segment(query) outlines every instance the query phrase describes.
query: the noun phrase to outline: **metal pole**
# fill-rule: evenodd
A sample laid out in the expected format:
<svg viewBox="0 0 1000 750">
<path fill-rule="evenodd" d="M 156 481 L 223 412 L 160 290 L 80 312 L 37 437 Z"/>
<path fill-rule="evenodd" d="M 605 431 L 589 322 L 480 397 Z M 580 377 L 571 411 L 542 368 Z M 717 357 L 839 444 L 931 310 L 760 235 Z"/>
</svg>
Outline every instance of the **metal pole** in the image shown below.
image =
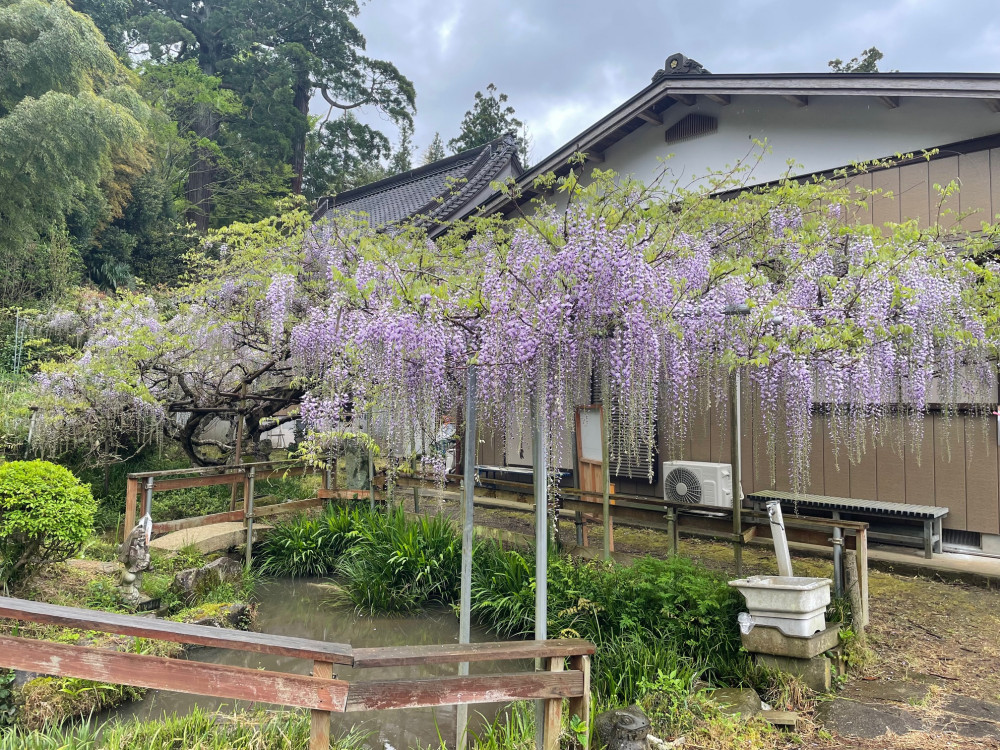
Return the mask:
<svg viewBox="0 0 1000 750">
<path fill-rule="evenodd" d="M 532 404 L 533 428 L 533 467 L 535 514 L 535 534 L 536 560 L 535 569 L 536 587 L 535 610 L 535 640 L 542 641 L 547 640 L 547 563 L 548 541 L 547 496 L 547 468 L 546 461 L 547 427 L 543 401 L 541 405 L 534 399 Z M 544 724 L 544 700 L 538 700 L 535 706 L 536 732 L 536 747 L 540 750 L 543 746 Z M 536 671 L 542 668 L 541 660 L 536 660 Z"/>
<path fill-rule="evenodd" d="M 420 514 L 419 501 L 420 489 L 417 485 L 417 459 L 415 454 L 411 460 L 411 466 L 414 483 L 413 492 L 413 496 L 414 514 Z"/>
<path fill-rule="evenodd" d="M 255 467 L 251 466 L 249 469 L 247 478 L 246 491 L 247 496 L 245 501 L 246 541 L 245 560 L 247 569 L 251 566 L 252 556 L 253 532 L 254 506 Z"/>
<path fill-rule="evenodd" d="M 375 510 L 375 499 L 374 476 L 374 447 L 369 447 L 368 466 L 369 491 L 370 507 L 371 512 Z"/>
<path fill-rule="evenodd" d="M 730 382 L 730 412 L 731 476 L 733 488 L 733 523 L 735 567 L 737 577 L 742 576 L 742 506 L 743 496 L 741 476 L 741 381 L 739 368 L 735 367 L 731 375 Z"/>
<path fill-rule="evenodd" d="M 461 560 L 460 621 L 459 644 L 469 644 L 471 639 L 471 586 L 474 537 L 474 492 L 477 433 L 476 418 L 476 401 L 477 375 L 475 366 L 470 365 L 467 372 L 467 379 L 465 413 L 465 432 L 463 470 L 464 492 L 462 514 L 462 556 Z M 467 737 L 468 704 L 460 704 L 457 711 L 456 746 L 459 750 L 466 747 Z M 458 668 L 458 675 L 464 676 L 469 674 L 469 662 L 461 662 Z"/>
<path fill-rule="evenodd" d="M 148 477 L 145 479 L 144 486 L 143 515 L 151 515 L 151 510 L 154 482 L 154 477 Z"/>
<path fill-rule="evenodd" d="M 610 503 L 610 471 L 609 458 L 610 422 L 609 410 L 605 407 L 608 405 L 602 402 L 601 407 L 602 418 L 601 423 L 602 462 L 603 504 L 603 534 L 604 560 L 608 562 L 611 558 L 611 526 Z"/>
</svg>

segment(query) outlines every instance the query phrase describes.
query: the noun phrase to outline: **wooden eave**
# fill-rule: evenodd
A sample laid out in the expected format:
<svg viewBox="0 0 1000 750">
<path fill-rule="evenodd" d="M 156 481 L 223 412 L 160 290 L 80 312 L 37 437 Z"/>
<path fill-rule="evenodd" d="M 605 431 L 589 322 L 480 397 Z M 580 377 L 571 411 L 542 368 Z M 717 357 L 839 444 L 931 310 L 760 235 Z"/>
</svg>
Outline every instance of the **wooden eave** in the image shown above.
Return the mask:
<svg viewBox="0 0 1000 750">
<path fill-rule="evenodd" d="M 673 106 L 685 107 L 699 96 L 711 97 L 714 102 L 729 101 L 735 96 L 765 96 L 784 97 L 806 107 L 811 98 L 833 96 L 872 97 L 887 106 L 897 106 L 900 97 L 979 99 L 993 111 L 1000 111 L 1000 74 L 880 73 L 875 74 L 718 74 L 679 76 L 666 76 L 651 84 L 523 174 L 518 180 L 524 199 L 530 199 L 539 193 L 531 186 L 536 178 L 551 171 L 560 177 L 570 172 L 569 160 L 574 154 L 585 153 L 599 155 L 592 161 L 599 162 L 608 148 L 650 122 L 649 113 L 660 115 Z M 479 208 L 484 213 L 511 213 L 515 206 L 510 197 L 497 195 Z"/>
</svg>

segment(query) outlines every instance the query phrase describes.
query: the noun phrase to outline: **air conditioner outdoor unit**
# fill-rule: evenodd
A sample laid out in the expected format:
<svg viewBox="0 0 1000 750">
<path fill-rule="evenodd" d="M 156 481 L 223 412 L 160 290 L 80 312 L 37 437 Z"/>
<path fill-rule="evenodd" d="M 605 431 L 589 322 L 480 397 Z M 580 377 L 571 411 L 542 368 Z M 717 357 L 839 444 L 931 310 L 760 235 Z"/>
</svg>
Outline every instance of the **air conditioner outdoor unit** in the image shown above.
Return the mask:
<svg viewBox="0 0 1000 750">
<path fill-rule="evenodd" d="M 664 490 L 666 501 L 682 502 L 709 507 L 722 507 L 731 508 L 733 503 L 733 493 L 731 467 L 728 463 L 694 462 L 689 461 L 669 461 L 663 463 Z"/>
</svg>

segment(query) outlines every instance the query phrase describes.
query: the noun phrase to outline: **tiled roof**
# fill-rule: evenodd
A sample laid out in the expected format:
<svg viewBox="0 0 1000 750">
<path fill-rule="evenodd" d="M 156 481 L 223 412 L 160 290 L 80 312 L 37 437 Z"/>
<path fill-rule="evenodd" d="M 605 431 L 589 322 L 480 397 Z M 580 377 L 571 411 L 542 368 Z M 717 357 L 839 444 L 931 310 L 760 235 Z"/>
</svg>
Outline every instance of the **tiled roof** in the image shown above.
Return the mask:
<svg viewBox="0 0 1000 750">
<path fill-rule="evenodd" d="M 513 136 L 504 136 L 487 144 L 344 193 L 321 200 L 313 218 L 318 221 L 330 211 L 366 214 L 372 225 L 382 227 L 420 216 L 425 224 L 447 220 L 456 214 L 500 173 L 512 160 L 516 162 L 516 142 Z"/>
</svg>

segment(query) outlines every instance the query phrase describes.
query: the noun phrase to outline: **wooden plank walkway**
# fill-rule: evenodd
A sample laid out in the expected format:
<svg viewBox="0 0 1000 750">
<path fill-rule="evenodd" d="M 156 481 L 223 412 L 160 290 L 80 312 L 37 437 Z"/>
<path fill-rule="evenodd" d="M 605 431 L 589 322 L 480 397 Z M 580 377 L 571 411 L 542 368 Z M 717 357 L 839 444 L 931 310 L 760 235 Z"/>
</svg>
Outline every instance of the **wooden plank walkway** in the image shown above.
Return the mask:
<svg viewBox="0 0 1000 750">
<path fill-rule="evenodd" d="M 202 554 L 221 551 L 244 544 L 246 540 L 246 530 L 243 522 L 224 522 L 183 529 L 169 533 L 150 542 L 151 548 L 169 551 L 177 551 L 188 546 L 193 546 Z M 253 528 L 254 540 L 256 543 L 271 530 L 272 526 L 255 524 Z"/>
</svg>

